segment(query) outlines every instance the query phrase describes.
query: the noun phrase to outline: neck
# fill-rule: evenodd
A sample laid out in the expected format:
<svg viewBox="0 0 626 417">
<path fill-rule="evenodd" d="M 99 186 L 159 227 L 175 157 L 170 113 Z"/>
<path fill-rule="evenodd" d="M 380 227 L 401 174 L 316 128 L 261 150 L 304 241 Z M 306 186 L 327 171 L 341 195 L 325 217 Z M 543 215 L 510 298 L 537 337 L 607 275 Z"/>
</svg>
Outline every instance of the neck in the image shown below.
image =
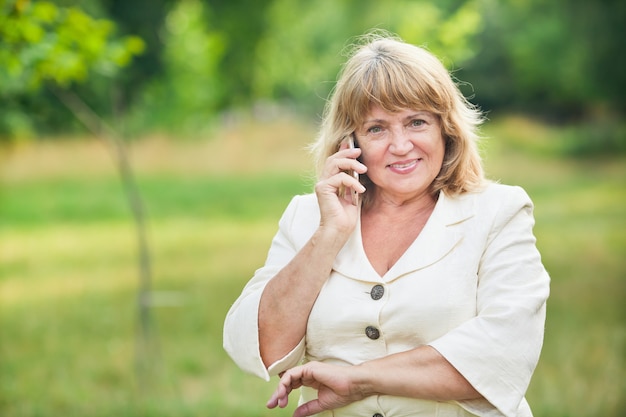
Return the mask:
<svg viewBox="0 0 626 417">
<path fill-rule="evenodd" d="M 404 198 L 400 196 L 393 196 L 382 193 L 377 193 L 374 198 L 370 206 L 368 207 L 367 212 L 394 218 L 405 215 L 411 216 L 430 215 L 436 204 L 436 198 L 429 193 L 425 193 L 420 195 L 409 198 Z"/>
</svg>

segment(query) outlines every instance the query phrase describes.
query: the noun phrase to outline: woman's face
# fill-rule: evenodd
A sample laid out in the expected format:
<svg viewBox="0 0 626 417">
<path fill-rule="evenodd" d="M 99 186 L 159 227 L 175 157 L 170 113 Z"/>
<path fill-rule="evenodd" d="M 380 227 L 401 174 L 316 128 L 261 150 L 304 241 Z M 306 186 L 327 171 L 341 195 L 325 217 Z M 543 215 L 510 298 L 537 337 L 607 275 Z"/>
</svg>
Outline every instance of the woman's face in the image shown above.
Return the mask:
<svg viewBox="0 0 626 417">
<path fill-rule="evenodd" d="M 421 110 L 403 109 L 397 112 L 390 113 L 373 104 L 362 125 L 356 129 L 357 140 L 362 150 L 361 161 L 368 167 L 367 175 L 376 186 L 376 198 L 389 198 L 399 203 L 429 195 L 429 187 L 440 171 L 442 166 L 445 150 L 445 144 L 441 131 L 439 117 L 430 112 Z"/>
</svg>

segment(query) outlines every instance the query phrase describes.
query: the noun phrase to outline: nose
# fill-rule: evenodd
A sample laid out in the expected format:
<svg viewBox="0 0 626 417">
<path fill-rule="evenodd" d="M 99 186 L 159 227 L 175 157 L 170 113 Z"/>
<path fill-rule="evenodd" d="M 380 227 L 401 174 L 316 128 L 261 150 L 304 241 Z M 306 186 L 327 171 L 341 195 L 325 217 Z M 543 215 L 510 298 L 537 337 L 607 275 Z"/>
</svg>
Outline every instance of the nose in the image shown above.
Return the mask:
<svg viewBox="0 0 626 417">
<path fill-rule="evenodd" d="M 402 155 L 406 154 L 412 150 L 414 145 L 413 144 L 408 133 L 403 129 L 396 129 L 391 131 L 390 145 L 389 149 L 393 154 Z"/>
</svg>

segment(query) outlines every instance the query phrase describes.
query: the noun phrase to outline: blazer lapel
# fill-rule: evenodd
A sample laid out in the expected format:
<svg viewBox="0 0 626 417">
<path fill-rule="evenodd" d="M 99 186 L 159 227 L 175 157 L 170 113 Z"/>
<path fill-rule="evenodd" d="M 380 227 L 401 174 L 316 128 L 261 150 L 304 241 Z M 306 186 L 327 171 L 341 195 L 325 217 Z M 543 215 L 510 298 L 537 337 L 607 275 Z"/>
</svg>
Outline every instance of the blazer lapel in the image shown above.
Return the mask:
<svg viewBox="0 0 626 417">
<path fill-rule="evenodd" d="M 360 216 L 354 231 L 344 246 L 338 254 L 333 265 L 333 269 L 341 274 L 351 278 L 371 282 L 383 282 L 382 277 L 375 271 L 365 253 L 362 241 Z"/>
<path fill-rule="evenodd" d="M 434 264 L 442 259 L 454 249 L 462 241 L 465 229 L 457 226 L 474 215 L 473 205 L 467 196 L 459 197 L 449 197 L 442 192 L 433 213 L 418 237 L 402 256 L 384 276 L 386 282 L 392 281 L 408 273 L 422 269 Z"/>
<path fill-rule="evenodd" d="M 463 238 L 463 228 L 457 226 L 475 215 L 473 200 L 470 193 L 459 197 L 450 197 L 441 192 L 439 198 L 431 216 L 418 237 L 390 270 L 382 278 L 372 267 L 364 251 L 362 241 L 360 229 L 360 222 L 346 244 L 339 253 L 334 264 L 334 269 L 338 272 L 351 278 L 373 282 L 385 281 L 390 282 L 408 273 L 425 268 L 441 260 L 457 246 Z"/>
</svg>

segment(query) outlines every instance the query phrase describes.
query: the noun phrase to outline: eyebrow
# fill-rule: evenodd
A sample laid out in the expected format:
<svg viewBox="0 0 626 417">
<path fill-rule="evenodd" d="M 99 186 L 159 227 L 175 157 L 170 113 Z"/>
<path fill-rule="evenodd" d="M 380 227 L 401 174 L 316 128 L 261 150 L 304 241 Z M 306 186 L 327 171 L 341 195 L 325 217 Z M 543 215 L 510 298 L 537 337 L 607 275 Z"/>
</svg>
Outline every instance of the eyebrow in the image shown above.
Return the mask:
<svg viewBox="0 0 626 417">
<path fill-rule="evenodd" d="M 418 117 L 430 117 L 430 118 L 434 117 L 434 114 L 428 111 L 424 110 L 425 111 L 418 111 L 414 113 L 412 113 L 406 116 L 403 120 L 406 121 L 412 120 Z M 362 125 L 369 124 L 382 124 L 387 122 L 387 120 L 383 119 L 370 119 L 363 121 Z"/>
</svg>

